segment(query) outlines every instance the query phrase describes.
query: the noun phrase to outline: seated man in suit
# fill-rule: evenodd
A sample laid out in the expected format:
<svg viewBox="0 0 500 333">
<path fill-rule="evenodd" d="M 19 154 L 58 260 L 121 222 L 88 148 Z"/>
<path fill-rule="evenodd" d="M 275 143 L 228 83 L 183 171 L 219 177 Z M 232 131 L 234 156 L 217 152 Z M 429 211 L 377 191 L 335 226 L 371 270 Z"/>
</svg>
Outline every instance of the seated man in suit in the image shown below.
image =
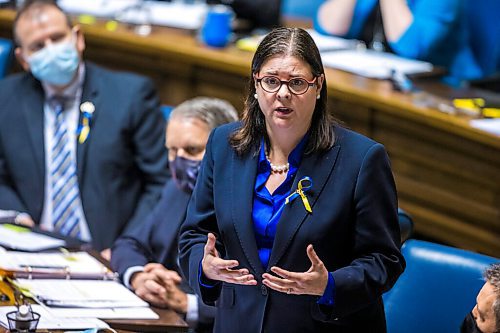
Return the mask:
<svg viewBox="0 0 500 333">
<path fill-rule="evenodd" d="M 15 54 L 25 72 L 10 76 L 0 82 L 0 209 L 17 211 L 29 215 L 28 225 L 33 221 L 44 229 L 52 230 L 90 242 L 98 250 L 109 248 L 117 237 L 133 226 L 141 223 L 158 202 L 162 188 L 168 178 L 168 164 L 162 140 L 164 133 L 163 121 L 153 83 L 149 79 L 133 74 L 112 72 L 82 60 L 85 44 L 83 33 L 78 25 L 72 26 L 70 19 L 52 0 L 31 0 L 25 2 L 15 17 L 13 32 L 17 45 Z"/>
<path fill-rule="evenodd" d="M 166 182 L 161 200 L 148 217 L 145 224 L 119 238 L 115 243 L 112 250 L 111 266 L 120 276 L 125 285 L 134 290 L 136 294 L 145 300 L 157 306 L 165 306 L 185 315 L 188 323 L 199 332 L 207 330 L 211 330 L 215 309 L 204 305 L 193 293 L 185 294 L 191 290 L 186 288 L 187 284 L 180 286 L 181 279 L 177 272 L 177 237 L 191 193 L 194 187 L 199 167 L 203 156 L 210 131 L 217 126 L 237 120 L 237 112 L 229 103 L 215 98 L 198 97 L 181 104 L 172 111 L 168 123 L 166 133 L 166 144 L 170 168 L 173 178 Z"/>
<path fill-rule="evenodd" d="M 471 312 L 465 318 L 461 328 L 462 333 L 500 333 L 500 263 L 496 263 L 487 268 L 484 274 L 486 281 L 479 293 L 477 297 L 477 303 Z"/>
</svg>

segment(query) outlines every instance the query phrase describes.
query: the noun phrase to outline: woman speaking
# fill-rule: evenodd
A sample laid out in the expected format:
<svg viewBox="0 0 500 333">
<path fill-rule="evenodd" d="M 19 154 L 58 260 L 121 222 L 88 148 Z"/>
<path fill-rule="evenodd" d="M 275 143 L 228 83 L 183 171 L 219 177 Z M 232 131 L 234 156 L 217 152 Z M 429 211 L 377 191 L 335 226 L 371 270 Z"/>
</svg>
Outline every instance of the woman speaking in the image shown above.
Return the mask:
<svg viewBox="0 0 500 333">
<path fill-rule="evenodd" d="M 325 74 L 318 49 L 306 31 L 296 28 L 278 28 L 269 33 L 260 44 L 253 58 L 250 81 L 242 122 L 219 127 L 211 133 L 200 172 L 180 235 L 180 261 L 183 272 L 192 286 L 205 303 L 218 306 L 214 332 L 386 332 L 386 325 L 381 295 L 393 285 L 406 264 L 399 250 L 399 229 L 397 219 L 397 196 L 388 158 L 383 146 L 363 136 L 339 126 L 328 112 Z"/>
</svg>

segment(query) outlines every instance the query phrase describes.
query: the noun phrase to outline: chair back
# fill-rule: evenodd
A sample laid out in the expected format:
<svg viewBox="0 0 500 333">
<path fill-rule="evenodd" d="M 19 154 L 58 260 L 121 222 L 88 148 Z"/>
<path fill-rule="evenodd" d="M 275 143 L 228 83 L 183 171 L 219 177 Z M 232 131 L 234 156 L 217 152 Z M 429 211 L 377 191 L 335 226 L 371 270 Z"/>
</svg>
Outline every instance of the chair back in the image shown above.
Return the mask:
<svg viewBox="0 0 500 333">
<path fill-rule="evenodd" d="M 407 266 L 404 272 L 391 290 L 384 295 L 384 300 L 388 333 L 402 333 L 425 332 L 454 333 L 459 332 L 461 323 L 466 315 L 476 304 L 476 297 L 484 282 L 482 275 L 485 268 L 490 264 L 500 260 L 489 256 L 425 241 L 410 239 L 402 246 L 402 252 L 406 260 Z"/>
<path fill-rule="evenodd" d="M 401 244 L 402 244 L 412 236 L 413 232 L 414 225 L 412 217 L 405 211 L 403 210 L 404 209 L 398 208 L 398 218 L 400 229 L 401 240 Z"/>
<path fill-rule="evenodd" d="M 0 38 L 0 79 L 7 75 L 10 69 L 11 63 L 12 63 L 13 53 L 13 43 L 12 41 L 8 39 Z"/>
</svg>

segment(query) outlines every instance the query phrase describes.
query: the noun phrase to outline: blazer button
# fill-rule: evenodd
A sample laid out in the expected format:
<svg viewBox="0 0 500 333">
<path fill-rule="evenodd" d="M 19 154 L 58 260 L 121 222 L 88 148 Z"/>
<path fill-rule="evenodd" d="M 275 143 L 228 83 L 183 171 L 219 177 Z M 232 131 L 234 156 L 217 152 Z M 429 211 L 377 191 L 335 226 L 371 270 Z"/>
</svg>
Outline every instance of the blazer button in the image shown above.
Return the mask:
<svg viewBox="0 0 500 333">
<path fill-rule="evenodd" d="M 261 292 L 263 296 L 267 296 L 268 292 L 267 287 L 265 285 L 261 285 Z"/>
</svg>

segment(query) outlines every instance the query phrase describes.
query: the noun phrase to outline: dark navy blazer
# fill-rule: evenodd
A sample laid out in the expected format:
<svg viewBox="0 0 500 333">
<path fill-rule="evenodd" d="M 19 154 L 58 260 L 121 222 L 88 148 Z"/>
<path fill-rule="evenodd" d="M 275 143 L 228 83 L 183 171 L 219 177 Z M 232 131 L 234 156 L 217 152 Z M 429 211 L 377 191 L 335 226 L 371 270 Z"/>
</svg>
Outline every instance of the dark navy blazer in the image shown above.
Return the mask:
<svg viewBox="0 0 500 333">
<path fill-rule="evenodd" d="M 388 157 L 383 146 L 361 135 L 339 127 L 335 127 L 336 142 L 333 148 L 324 153 L 304 155 L 292 187 L 296 190 L 298 181 L 306 176 L 312 177 L 313 187 L 306 193 L 313 208 L 310 215 L 299 198 L 286 205 L 278 225 L 267 273 L 273 265 L 297 272 L 307 271 L 311 264 L 306 253 L 307 244 L 312 244 L 327 268 L 333 275 L 336 285 L 335 306 L 329 307 L 317 305 L 317 296 L 303 295 L 289 295 L 271 290 L 262 284 L 263 269 L 259 259 L 252 222 L 251 214 L 258 157 L 251 154 L 238 156 L 228 143 L 228 137 L 239 125 L 231 124 L 217 128 L 210 136 L 200 174 L 188 208 L 186 219 L 181 229 L 179 244 L 181 268 L 192 286 L 207 304 L 217 304 L 215 332 L 237 332 L 241 333 L 270 332 L 386 332 L 384 310 L 381 295 L 391 288 L 406 265 L 399 249 L 400 239 L 397 215 L 397 195 Z M 241 267 L 247 267 L 258 281 L 257 287 L 220 283 L 215 288 L 204 287 L 199 284 L 199 267 L 208 232 L 215 232 L 217 239 L 217 248 L 223 258 L 238 260 Z"/>
<path fill-rule="evenodd" d="M 177 188 L 173 180 L 171 178 L 165 185 L 161 199 L 154 209 L 147 218 L 144 225 L 139 226 L 119 238 L 115 243 L 112 249 L 111 266 L 114 271 L 118 272 L 121 279 L 127 269 L 134 266 L 143 266 L 151 262 L 155 262 L 163 264 L 168 269 L 179 271 L 177 263 L 178 254 L 177 247 L 177 240 L 178 232 L 185 216 L 186 209 L 190 196 L 189 194 Z M 205 305 L 200 299 L 198 306 L 198 323 L 197 332 L 210 331 L 213 325 L 213 321 L 215 313 L 215 307 Z M 194 293 L 186 283 L 181 286 L 187 293 Z"/>
<path fill-rule="evenodd" d="M 93 240 L 93 246 L 99 250 L 111 246 L 113 242 L 123 231 L 136 224 L 140 224 L 157 203 L 163 186 L 168 177 L 168 168 L 164 138 L 164 125 L 153 83 L 149 80 L 134 74 L 113 72 L 87 62 L 81 102 L 91 101 L 95 107 L 90 126 L 90 133 L 85 143 L 77 145 L 77 171 L 83 209 Z M 0 209 L 11 209 L 28 213 L 38 223 L 41 218 L 44 200 L 45 177 L 44 130 L 44 92 L 40 82 L 28 73 L 19 73 L 0 81 Z"/>
</svg>

